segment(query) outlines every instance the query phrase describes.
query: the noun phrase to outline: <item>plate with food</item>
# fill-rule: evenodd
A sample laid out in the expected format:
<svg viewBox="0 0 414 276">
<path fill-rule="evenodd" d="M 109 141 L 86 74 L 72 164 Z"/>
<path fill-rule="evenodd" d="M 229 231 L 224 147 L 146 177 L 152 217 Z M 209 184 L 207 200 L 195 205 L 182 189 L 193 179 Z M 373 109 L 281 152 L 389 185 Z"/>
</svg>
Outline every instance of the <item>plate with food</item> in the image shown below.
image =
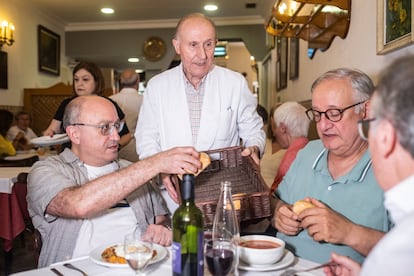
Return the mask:
<svg viewBox="0 0 414 276">
<path fill-rule="evenodd" d="M 89 255 L 90 259 L 97 264 L 102 265 L 108 267 L 129 268 L 125 258 L 124 257 L 124 253 L 123 244 L 119 244 L 113 245 L 106 245 L 98 247 L 91 251 Z M 168 249 L 160 245 L 153 243 L 153 255 L 149 263 L 149 264 L 153 264 L 162 261 L 168 254 Z"/>
<path fill-rule="evenodd" d="M 51 137 L 52 136 L 43 136 L 32 139 L 30 141 L 31 144 L 39 146 L 49 146 L 61 144 L 68 142 L 69 142 L 69 137 L 66 135 L 68 134 L 56 134 Z"/>
</svg>

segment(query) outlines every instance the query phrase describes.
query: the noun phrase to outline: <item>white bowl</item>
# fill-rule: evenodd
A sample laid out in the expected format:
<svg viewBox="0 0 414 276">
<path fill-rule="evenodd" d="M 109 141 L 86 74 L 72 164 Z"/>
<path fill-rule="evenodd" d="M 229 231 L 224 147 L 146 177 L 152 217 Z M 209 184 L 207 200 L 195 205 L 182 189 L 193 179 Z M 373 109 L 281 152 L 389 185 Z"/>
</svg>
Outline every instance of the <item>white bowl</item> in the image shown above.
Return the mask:
<svg viewBox="0 0 414 276">
<path fill-rule="evenodd" d="M 272 236 L 262 235 L 248 235 L 246 236 L 241 236 L 239 246 L 239 255 L 241 260 L 245 263 L 254 266 L 260 266 L 269 265 L 275 263 L 280 260 L 283 255 L 285 247 L 285 242 L 278 238 Z M 256 241 L 253 244 L 252 241 Z M 257 248 L 252 248 L 252 246 L 255 247 Z"/>
</svg>

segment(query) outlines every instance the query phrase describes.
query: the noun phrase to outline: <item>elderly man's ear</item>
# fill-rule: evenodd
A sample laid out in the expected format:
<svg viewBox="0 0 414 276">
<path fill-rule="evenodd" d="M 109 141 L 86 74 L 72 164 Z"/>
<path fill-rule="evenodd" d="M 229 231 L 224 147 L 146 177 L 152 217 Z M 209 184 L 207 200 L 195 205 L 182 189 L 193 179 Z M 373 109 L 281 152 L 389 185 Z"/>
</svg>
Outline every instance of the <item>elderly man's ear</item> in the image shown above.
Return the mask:
<svg viewBox="0 0 414 276">
<path fill-rule="evenodd" d="M 68 126 L 66 129 L 66 133 L 70 139 L 72 143 L 79 144 L 79 139 L 78 128 L 75 126 Z"/>
</svg>

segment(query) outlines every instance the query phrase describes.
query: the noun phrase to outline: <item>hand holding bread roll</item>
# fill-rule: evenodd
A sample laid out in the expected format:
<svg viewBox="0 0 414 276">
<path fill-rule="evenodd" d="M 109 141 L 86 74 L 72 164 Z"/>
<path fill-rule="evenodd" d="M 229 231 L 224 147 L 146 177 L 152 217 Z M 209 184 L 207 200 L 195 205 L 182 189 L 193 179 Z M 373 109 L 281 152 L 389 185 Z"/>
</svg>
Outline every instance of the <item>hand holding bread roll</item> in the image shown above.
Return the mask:
<svg viewBox="0 0 414 276">
<path fill-rule="evenodd" d="M 195 176 L 199 175 L 204 169 L 210 165 L 211 161 L 209 155 L 203 152 L 200 152 L 199 158 L 201 163 L 202 163 L 202 168 L 197 171 L 194 175 Z M 178 176 L 182 181 L 182 176 L 184 175 L 178 175 Z M 187 172 L 190 173 L 192 172 Z"/>
<path fill-rule="evenodd" d="M 308 201 L 302 200 L 296 201 L 293 205 L 292 211 L 296 214 L 298 215 L 303 211 L 308 208 L 311 208 L 316 207 L 315 205 Z"/>
</svg>

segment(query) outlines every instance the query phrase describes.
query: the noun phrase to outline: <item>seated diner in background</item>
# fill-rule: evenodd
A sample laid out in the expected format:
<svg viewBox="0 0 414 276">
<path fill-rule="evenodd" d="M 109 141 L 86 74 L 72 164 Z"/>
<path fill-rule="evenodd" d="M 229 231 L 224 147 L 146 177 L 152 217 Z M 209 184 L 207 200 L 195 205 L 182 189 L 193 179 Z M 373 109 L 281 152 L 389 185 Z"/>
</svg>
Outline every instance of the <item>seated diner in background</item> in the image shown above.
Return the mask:
<svg viewBox="0 0 414 276">
<path fill-rule="evenodd" d="M 284 176 L 290 167 L 291 164 L 294 160 L 299 150 L 301 150 L 309 141 L 308 137 L 310 122 L 306 115 L 306 108 L 297 102 L 286 102 L 276 108 L 273 115 L 274 127 L 274 132 L 276 140 L 280 147 L 286 151 L 280 163 L 271 187 L 271 193 L 273 194 L 282 180 Z"/>
<path fill-rule="evenodd" d="M 100 69 L 95 63 L 81 61 L 73 68 L 73 96 L 62 101 L 55 114 L 49 126 L 42 134 L 46 136 L 52 136 L 55 134 L 63 133 L 62 122 L 66 106 L 68 105 L 70 101 L 78 96 L 87 95 L 96 95 L 104 97 L 103 95 L 105 89 L 104 78 Z M 126 123 L 124 123 L 119 135 L 121 136 L 119 143 L 121 147 L 127 145 L 131 139 L 131 135 Z M 115 105 L 119 117 L 121 121 L 125 121 L 125 114 L 115 101 L 109 100 Z"/>
<path fill-rule="evenodd" d="M 278 231 L 277 236 L 286 242 L 286 247 L 300 257 L 321 263 L 328 261 L 333 251 L 346 255 L 361 263 L 365 257 L 390 228 L 391 223 L 383 204 L 384 193 L 378 186 L 374 176 L 367 142 L 358 135 L 357 121 L 368 118 L 369 100 L 374 90 L 374 86 L 370 78 L 361 71 L 344 68 L 340 68 L 326 72 L 315 81 L 311 88 L 312 107 L 306 113 L 310 120 L 314 120 L 320 140 L 310 141 L 298 154 L 276 191 L 276 206 L 273 219 L 273 225 Z M 315 207 L 296 213 L 292 209 L 293 203 L 304 199 L 312 203 Z"/>
<path fill-rule="evenodd" d="M 274 122 L 273 115 L 274 111 L 278 105 L 272 107 L 266 120 L 263 120 L 264 126 L 263 128 L 266 132 L 266 140 L 264 152 L 262 157 L 260 161 L 260 172 L 267 186 L 270 188 L 272 184 L 280 163 L 283 157 L 285 150 L 281 148 L 279 144 L 276 140 L 274 132 Z M 265 112 L 259 112 L 258 108 L 258 114 L 264 119 L 262 115 Z"/>
<path fill-rule="evenodd" d="M 13 114 L 9 111 L 4 109 L 0 109 L 0 157 L 16 155 L 16 150 L 15 145 L 17 146 L 18 142 L 17 140 L 12 142 L 10 141 L 6 138 L 7 132 L 11 125 L 12 125 L 13 119 Z"/>
<path fill-rule="evenodd" d="M 361 136 L 368 140 L 369 148 L 372 153 L 373 170 L 380 186 L 385 192 L 385 198 L 384 205 L 390 213 L 395 224 L 392 230 L 381 239 L 369 254 L 361 266 L 350 258 L 333 254 L 331 259 L 339 265 L 331 268 L 324 268 L 326 275 L 332 276 L 385 275 L 412 276 L 414 269 L 414 245 L 412 241 L 414 226 L 414 204 L 412 198 L 414 190 L 414 128 L 410 127 L 414 119 L 414 99 L 412 93 L 414 89 L 414 56 L 405 56 L 394 61 L 387 69 L 382 72 L 376 91 L 371 99 L 370 116 L 365 120 L 358 122 Z"/>
<path fill-rule="evenodd" d="M 166 246 L 171 244 L 172 234 L 170 228 L 163 226 L 170 223 L 166 206 L 156 187 L 149 181 L 159 173 L 182 174 L 188 171 L 194 173 L 200 169 L 199 153 L 193 147 L 181 147 L 162 152 L 139 162 L 133 163 L 118 159 L 119 130 L 122 126 L 115 107 L 107 98 L 91 95 L 77 97 L 68 104 L 62 123 L 72 143 L 71 149 L 67 148 L 60 154 L 35 163 L 28 177 L 28 208 L 34 226 L 41 234 L 43 243 L 39 259 L 39 266 L 43 267 L 57 262 L 88 255 L 92 249 L 103 244 L 122 243 L 123 237 L 137 226 L 143 231 L 152 236 L 154 242 Z"/>
<path fill-rule="evenodd" d="M 38 137 L 30 127 L 31 119 L 30 114 L 24 111 L 21 111 L 16 114 L 15 118 L 16 124 L 10 127 L 7 133 L 7 139 L 14 142 L 15 138 L 18 143 L 16 150 L 29 150 L 35 147 L 34 145 L 29 142 L 33 139 Z M 20 134 L 22 132 L 23 136 Z"/>
</svg>

